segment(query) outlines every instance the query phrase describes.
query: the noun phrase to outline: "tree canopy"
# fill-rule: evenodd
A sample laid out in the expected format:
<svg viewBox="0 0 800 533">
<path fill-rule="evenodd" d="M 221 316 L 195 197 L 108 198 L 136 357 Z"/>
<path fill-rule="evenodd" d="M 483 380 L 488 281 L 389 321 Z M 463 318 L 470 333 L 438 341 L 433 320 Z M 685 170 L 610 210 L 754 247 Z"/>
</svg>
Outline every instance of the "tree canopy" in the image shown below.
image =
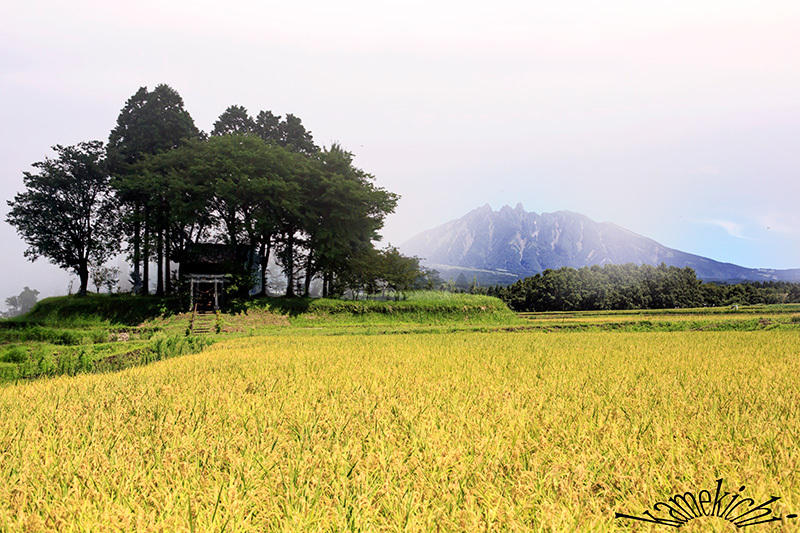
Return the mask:
<svg viewBox="0 0 800 533">
<path fill-rule="evenodd" d="M 113 171 L 124 174 L 129 167 L 140 161 L 146 156 L 164 152 L 179 147 L 184 139 L 201 137 L 201 133 L 195 125 L 191 116 L 185 108 L 182 97 L 172 88 L 165 84 L 160 84 L 153 91 L 148 91 L 147 87 L 142 87 L 128 100 L 118 116 L 116 125 L 109 135 L 108 146 L 109 165 Z"/>
<path fill-rule="evenodd" d="M 41 172 L 24 175 L 27 191 L 16 196 L 8 220 L 28 242 L 27 257 L 45 256 L 63 268 L 75 270 L 81 281 L 80 294 L 85 294 L 91 264 L 96 269 L 122 246 L 130 256 L 134 286 L 147 295 L 151 285 L 150 264 L 155 263 L 156 295 L 173 293 L 173 264 L 181 265 L 190 246 L 213 243 L 248 252 L 237 285 L 244 291 L 256 285 L 266 294 L 269 261 L 277 262 L 286 277 L 286 295 L 309 294 L 312 279 L 322 280 L 325 294 L 337 293 L 336 283 L 366 258 L 378 258 L 373 247 L 386 216 L 394 210 L 399 196 L 375 185 L 373 176 L 353 165 L 354 155 L 337 144 L 320 149 L 298 116 L 288 113 L 284 117 L 262 110 L 253 118 L 243 106 L 231 105 L 219 116 L 209 137 L 198 129 L 176 90 L 162 84 L 151 91 L 143 86 L 123 105 L 105 148 L 98 140 L 69 147 L 56 146 L 59 158 L 34 164 Z"/>
<path fill-rule="evenodd" d="M 36 173 L 24 172 L 25 191 L 17 194 L 8 204 L 11 208 L 6 220 L 13 226 L 28 245 L 24 255 L 33 261 L 43 256 L 61 268 L 72 270 L 80 280 L 80 294 L 86 294 L 90 263 L 102 263 L 119 250 L 120 227 L 117 200 L 111 189 L 104 159 L 104 144 L 98 140 L 67 147 L 57 145 L 53 148 L 59 157 L 32 163 L 40 171 Z"/>
<path fill-rule="evenodd" d="M 372 176 L 353 166 L 352 155 L 337 145 L 310 155 L 303 154 L 253 135 L 235 134 L 210 136 L 207 140 L 189 142 L 179 148 L 147 159 L 146 171 L 167 177 L 160 181 L 173 183 L 178 192 L 172 205 L 180 204 L 179 197 L 189 202 L 194 208 L 178 221 L 173 234 L 182 236 L 182 241 L 173 245 L 177 251 L 201 239 L 216 240 L 235 248 L 241 245 L 249 247 L 252 267 L 257 256 L 260 262 L 262 292 L 266 287 L 266 264 L 274 250 L 287 278 L 287 292 L 290 296 L 296 292 L 297 273 L 303 272 L 301 288 L 307 295 L 312 277 L 320 275 L 328 285 L 349 266 L 355 255 L 364 249 L 371 248 L 386 215 L 394 210 L 398 196 L 374 185 Z M 187 228 L 203 226 L 204 230 L 191 236 Z"/>
</svg>

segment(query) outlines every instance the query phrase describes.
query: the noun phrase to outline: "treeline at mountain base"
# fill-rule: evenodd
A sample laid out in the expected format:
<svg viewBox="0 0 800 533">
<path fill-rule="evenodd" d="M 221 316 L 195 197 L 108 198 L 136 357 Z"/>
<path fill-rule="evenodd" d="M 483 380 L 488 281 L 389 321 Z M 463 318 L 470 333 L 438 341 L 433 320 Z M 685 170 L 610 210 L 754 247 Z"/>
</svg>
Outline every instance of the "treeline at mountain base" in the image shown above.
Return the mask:
<svg viewBox="0 0 800 533">
<path fill-rule="evenodd" d="M 500 286 L 488 288 L 486 293 L 500 297 L 511 309 L 520 312 L 650 309 L 793 303 L 800 303 L 800 284 L 788 282 L 746 282 L 735 284 L 704 282 L 697 278 L 695 271 L 689 267 L 681 268 L 662 264 L 658 266 L 629 264 L 583 267 L 579 269 L 564 267 L 557 270 L 549 269 L 505 287 Z"/>
</svg>

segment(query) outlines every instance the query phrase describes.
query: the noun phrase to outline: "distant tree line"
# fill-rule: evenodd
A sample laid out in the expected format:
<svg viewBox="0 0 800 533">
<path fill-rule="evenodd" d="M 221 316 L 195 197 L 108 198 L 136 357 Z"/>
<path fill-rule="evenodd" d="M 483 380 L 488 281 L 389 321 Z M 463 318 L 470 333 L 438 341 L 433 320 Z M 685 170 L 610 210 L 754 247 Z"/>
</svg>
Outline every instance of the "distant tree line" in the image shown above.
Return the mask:
<svg viewBox="0 0 800 533">
<path fill-rule="evenodd" d="M 666 308 L 790 303 L 800 303 L 800 284 L 787 282 L 747 282 L 731 285 L 727 284 L 705 283 L 698 279 L 694 270 L 690 267 L 680 268 L 663 264 L 658 266 L 629 264 L 583 267 L 578 269 L 566 267 L 555 270 L 549 269 L 505 287 L 489 287 L 486 292 L 499 297 L 515 311 L 567 311 L 590 310 L 654 309 Z"/>
<path fill-rule="evenodd" d="M 9 318 L 25 314 L 32 310 L 38 300 L 39 291 L 25 286 L 19 295 L 9 297 L 5 299 L 6 311 L 1 313 L 0 314 L 0 318 Z"/>
<path fill-rule="evenodd" d="M 54 148 L 58 157 L 32 164 L 39 172 L 24 174 L 26 190 L 7 203 L 11 208 L 7 219 L 29 245 L 25 255 L 33 260 L 40 256 L 79 275 L 80 293 L 85 295 L 92 267 L 123 251 L 128 253 L 134 287 L 143 294 L 149 293 L 153 284 L 157 295 L 169 295 L 175 291 L 172 264 L 182 262 L 193 243 L 221 243 L 235 250 L 247 247 L 247 263 L 239 274 L 248 277 L 241 286 L 251 286 L 250 273 L 260 271 L 262 294 L 266 294 L 269 259 L 274 258 L 286 277 L 286 295 L 308 294 L 312 278 L 322 280 L 324 295 L 334 295 L 349 287 L 369 287 L 379 281 L 394 286 L 403 275 L 389 271 L 393 265 L 402 270 L 420 266 L 418 260 L 397 261 L 396 248 L 379 252 L 373 247 L 385 217 L 394 211 L 399 197 L 374 184 L 374 177 L 353 165 L 353 155 L 337 144 L 324 149 L 317 146 L 299 118 L 289 113 L 284 118 L 262 110 L 254 118 L 242 106 L 230 106 L 215 123 L 209 136 L 196 127 L 178 92 L 165 84 L 151 91 L 143 86 L 125 103 L 105 146 L 99 140 Z"/>
</svg>

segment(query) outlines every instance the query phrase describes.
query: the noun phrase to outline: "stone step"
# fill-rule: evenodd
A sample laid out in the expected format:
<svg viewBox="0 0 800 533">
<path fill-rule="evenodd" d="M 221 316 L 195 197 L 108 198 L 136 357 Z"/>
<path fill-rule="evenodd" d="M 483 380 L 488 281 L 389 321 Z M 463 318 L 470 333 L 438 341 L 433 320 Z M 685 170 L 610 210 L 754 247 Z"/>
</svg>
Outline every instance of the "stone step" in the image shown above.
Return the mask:
<svg viewBox="0 0 800 533">
<path fill-rule="evenodd" d="M 210 333 L 215 326 L 216 318 L 216 313 L 197 313 L 194 318 L 191 328 L 191 332 L 195 334 L 201 334 Z"/>
</svg>

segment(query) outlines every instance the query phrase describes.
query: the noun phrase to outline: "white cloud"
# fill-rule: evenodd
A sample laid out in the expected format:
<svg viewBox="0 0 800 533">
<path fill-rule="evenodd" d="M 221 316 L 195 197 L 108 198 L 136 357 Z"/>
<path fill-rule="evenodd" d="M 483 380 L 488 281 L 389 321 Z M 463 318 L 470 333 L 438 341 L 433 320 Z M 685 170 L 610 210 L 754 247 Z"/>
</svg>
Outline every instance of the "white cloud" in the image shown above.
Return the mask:
<svg viewBox="0 0 800 533">
<path fill-rule="evenodd" d="M 702 219 L 700 222 L 720 227 L 726 231 L 730 236 L 742 239 L 750 239 L 744 235 L 745 225 L 733 221 L 721 219 Z"/>
</svg>

